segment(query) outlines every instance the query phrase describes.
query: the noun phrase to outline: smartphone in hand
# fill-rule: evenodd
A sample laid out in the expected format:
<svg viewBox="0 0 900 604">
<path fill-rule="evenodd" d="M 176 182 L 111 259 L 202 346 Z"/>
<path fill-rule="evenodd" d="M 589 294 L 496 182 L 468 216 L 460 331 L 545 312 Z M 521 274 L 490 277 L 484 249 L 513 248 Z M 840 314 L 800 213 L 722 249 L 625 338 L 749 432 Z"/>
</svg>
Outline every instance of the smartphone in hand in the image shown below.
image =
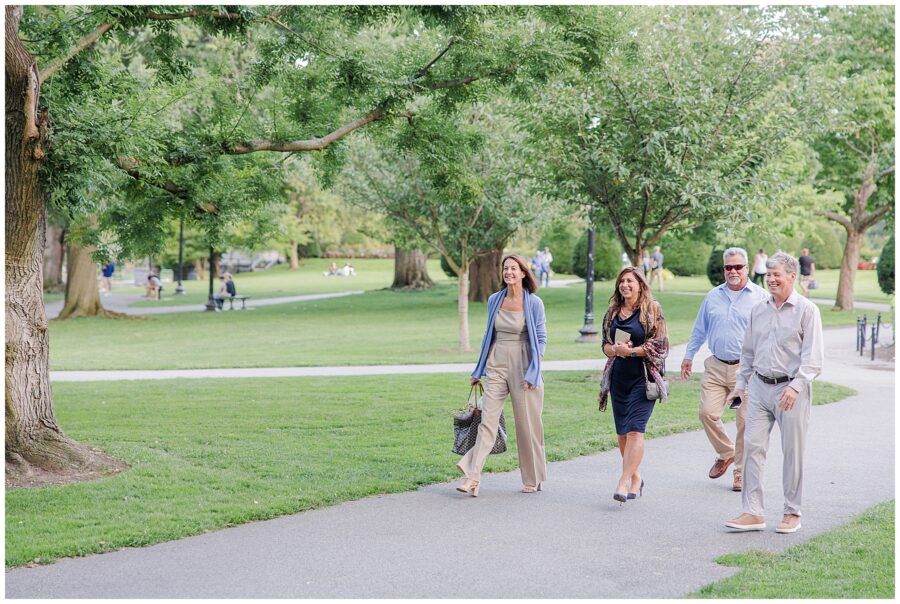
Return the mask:
<svg viewBox="0 0 900 604">
<path fill-rule="evenodd" d="M 741 397 L 736 397 L 731 403 L 729 406 L 732 409 L 737 409 L 742 406 L 742 401 Z"/>
</svg>

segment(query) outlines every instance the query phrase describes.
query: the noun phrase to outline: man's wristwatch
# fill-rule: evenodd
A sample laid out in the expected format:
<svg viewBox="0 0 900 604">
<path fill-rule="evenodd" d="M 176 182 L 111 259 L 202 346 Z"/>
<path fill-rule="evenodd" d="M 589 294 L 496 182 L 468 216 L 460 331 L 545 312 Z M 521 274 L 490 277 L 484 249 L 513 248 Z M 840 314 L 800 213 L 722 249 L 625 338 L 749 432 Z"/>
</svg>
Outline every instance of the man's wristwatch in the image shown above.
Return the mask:
<svg viewBox="0 0 900 604">
<path fill-rule="evenodd" d="M 636 352 L 637 351 L 632 350 L 629 355 L 631 358 L 635 358 L 638 356 Z"/>
</svg>

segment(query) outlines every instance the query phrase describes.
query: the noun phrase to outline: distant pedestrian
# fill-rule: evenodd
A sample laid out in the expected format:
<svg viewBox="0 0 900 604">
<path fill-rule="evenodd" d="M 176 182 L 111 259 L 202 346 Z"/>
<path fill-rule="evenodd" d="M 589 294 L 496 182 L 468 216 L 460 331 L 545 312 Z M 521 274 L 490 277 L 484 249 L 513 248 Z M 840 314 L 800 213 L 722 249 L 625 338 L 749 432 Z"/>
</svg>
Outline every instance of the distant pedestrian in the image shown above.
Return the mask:
<svg viewBox="0 0 900 604">
<path fill-rule="evenodd" d="M 651 262 L 649 252 L 645 249 L 642 255 L 642 267 L 645 278 L 649 283 L 651 275 L 650 273 L 651 269 Z"/>
<path fill-rule="evenodd" d="M 602 332 L 602 349 L 608 359 L 603 371 L 598 399 L 600 410 L 605 412 L 608 396 L 612 399 L 613 416 L 622 462 L 622 470 L 613 495 L 615 501 L 624 502 L 642 495 L 643 483 L 640 467 L 644 452 L 644 433 L 655 404 L 648 396 L 648 380 L 654 383 L 659 392 L 659 401 L 667 400 L 667 386 L 665 382 L 665 359 L 668 353 L 667 326 L 660 306 L 653 298 L 648 284 L 637 268 L 628 267 L 621 270 L 617 277 L 609 308 L 604 316 Z"/>
<path fill-rule="evenodd" d="M 808 297 L 809 293 L 809 285 L 814 276 L 815 268 L 815 264 L 813 259 L 809 254 L 808 248 L 803 248 L 800 257 L 798 258 L 800 273 L 800 279 L 799 281 L 800 289 L 803 295 Z"/>
<path fill-rule="evenodd" d="M 539 288 L 528 266 L 528 260 L 521 255 L 507 255 L 502 262 L 502 276 L 505 287 L 489 297 L 487 322 L 477 366 L 470 376 L 473 385 L 483 381 L 485 390 L 482 417 L 475 444 L 456 465 L 466 476 L 464 483 L 456 487 L 458 491 L 478 496 L 482 468 L 496 440 L 500 417 L 507 395 L 512 399 L 520 473 L 523 484 L 522 493 L 534 493 L 541 490 L 546 476 L 546 463 L 542 415 L 544 390 L 541 372 L 541 361 L 546 345 L 545 315 L 543 302 L 535 293 Z"/>
<path fill-rule="evenodd" d="M 659 246 L 655 246 L 653 252 L 650 256 L 651 260 L 651 285 L 654 280 L 658 281 L 659 292 L 663 292 L 663 263 L 664 257 Z"/>
<path fill-rule="evenodd" d="M 627 252 L 622 252 L 621 260 L 622 266 L 623 268 L 629 265 L 630 261 Z"/>
<path fill-rule="evenodd" d="M 742 491 L 742 481 L 745 420 L 747 405 L 742 405 L 736 409 L 736 436 L 734 442 L 729 438 L 721 418 L 725 409 L 725 400 L 734 388 L 744 335 L 753 308 L 768 297 L 765 290 L 749 282 L 747 252 L 741 248 L 730 248 L 723 253 L 725 283 L 714 288 L 706 295 L 696 318 L 681 367 L 681 378 L 688 379 L 692 372 L 693 358 L 703 344 L 707 343 L 712 354 L 705 362 L 700 394 L 699 417 L 708 439 L 718 456 L 709 472 L 709 478 L 716 479 L 724 475 L 730 465 L 734 463 L 732 491 Z"/>
<path fill-rule="evenodd" d="M 101 286 L 100 284 L 101 291 L 105 291 L 107 294 L 111 292 L 111 277 L 113 276 L 115 269 L 115 265 L 111 260 L 103 264 L 101 272 Z"/>
<path fill-rule="evenodd" d="M 726 404 L 739 397 L 746 406 L 744 480 L 742 498 L 742 514 L 726 522 L 726 527 L 741 531 L 763 530 L 766 526 L 762 478 L 773 424 L 778 423 L 783 456 L 782 479 L 784 497 L 783 518 L 776 528 L 777 533 L 794 533 L 800 528 L 803 462 L 812 398 L 812 381 L 822 371 L 824 351 L 821 317 L 817 306 L 793 290 L 799 268 L 797 260 L 785 253 L 776 253 L 767 260 L 767 283 L 770 293 L 766 300 L 753 308 L 744 338 L 735 388 L 727 397 Z"/>
<path fill-rule="evenodd" d="M 545 246 L 543 250 L 538 252 L 539 268 L 539 272 L 540 276 L 539 280 L 540 286 L 549 287 L 550 276 L 551 272 L 551 265 L 553 261 L 553 256 L 548 247 Z"/>
<path fill-rule="evenodd" d="M 754 260 L 753 269 L 753 275 L 752 279 L 754 284 L 764 287 L 764 283 L 767 271 L 766 266 L 766 262 L 768 258 L 763 248 L 760 248 Z"/>
</svg>

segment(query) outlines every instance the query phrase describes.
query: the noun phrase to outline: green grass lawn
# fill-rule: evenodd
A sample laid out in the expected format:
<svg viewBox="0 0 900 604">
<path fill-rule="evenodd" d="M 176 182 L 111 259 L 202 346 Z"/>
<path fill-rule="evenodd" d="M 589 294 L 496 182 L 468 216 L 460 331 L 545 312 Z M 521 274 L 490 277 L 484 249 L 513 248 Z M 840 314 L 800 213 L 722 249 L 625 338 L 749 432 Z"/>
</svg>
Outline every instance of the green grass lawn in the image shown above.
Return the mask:
<svg viewBox="0 0 900 604">
<path fill-rule="evenodd" d="M 466 376 L 440 374 L 385 377 L 188 380 L 132 382 L 58 383 L 53 386 L 57 415 L 68 436 L 99 447 L 132 466 L 126 473 L 94 482 L 41 488 L 6 490 L 6 565 L 19 566 L 40 557 L 40 562 L 133 546 L 142 546 L 381 493 L 399 492 L 455 478 L 457 456 L 452 453 L 451 411 L 462 406 L 468 390 Z M 548 372 L 544 416 L 548 460 L 555 461 L 616 447 L 611 411 L 601 415 L 596 409 L 597 376 L 582 372 Z M 658 407 L 648 426 L 648 438 L 697 429 L 698 379 L 684 383 L 673 382 L 671 401 Z M 507 405 L 511 451 L 488 459 L 486 471 L 505 471 L 517 468 L 511 409 Z M 816 403 L 831 402 L 850 395 L 851 389 L 817 383 Z M 619 470 L 608 468 L 609 481 Z"/>
<path fill-rule="evenodd" d="M 722 556 L 718 563 L 742 568 L 736 575 L 704 587 L 698 592 L 687 597 L 707 598 L 776 599 L 814 598 L 821 599 L 852 598 L 894 599 L 895 595 L 895 502 L 891 500 L 873 507 L 849 523 L 789 548 L 783 553 L 760 551 Z"/>
<path fill-rule="evenodd" d="M 329 277 L 322 274 L 334 260 L 341 268 L 345 259 L 310 258 L 302 261 L 300 269 L 291 271 L 288 264 L 282 264 L 265 271 L 245 272 L 233 274 L 238 294 L 247 294 L 260 299 L 323 293 L 331 293 L 355 290 L 374 290 L 389 287 L 393 281 L 394 259 L 355 259 L 350 261 L 356 270 L 356 275 L 351 277 Z M 173 295 L 177 283 L 165 283 L 161 301 L 143 300 L 130 304 L 134 308 L 194 304 L 199 307 L 206 303 L 208 296 L 209 284 L 208 277 L 202 281 L 183 281 L 184 295 Z M 440 268 L 439 260 L 429 260 L 428 265 L 429 276 L 438 283 L 446 283 L 450 281 Z M 116 287 L 115 291 L 144 295 L 145 287 Z M 214 293 L 219 290 L 219 282 L 216 278 L 213 288 Z"/>
<path fill-rule="evenodd" d="M 486 321 L 486 304 L 470 304 L 469 323 L 472 352 L 457 353 L 458 325 L 455 285 L 443 284 L 424 292 L 400 292 L 384 289 L 350 297 L 265 306 L 249 311 L 203 312 L 148 316 L 144 318 L 115 320 L 94 318 L 50 322 L 50 365 L 53 370 L 173 369 L 227 367 L 263 367 L 452 362 L 474 362 Z M 584 319 L 584 290 L 580 287 L 543 289 L 539 292 L 546 306 L 548 335 L 547 360 L 600 358 L 600 346 L 575 343 Z M 667 292 L 659 296 L 668 322 L 671 344 L 686 342 L 703 298 Z M 601 282 L 595 286 L 596 324 L 601 322 L 612 288 L 611 282 Z M 824 325 L 855 325 L 856 314 L 822 310 Z"/>
</svg>

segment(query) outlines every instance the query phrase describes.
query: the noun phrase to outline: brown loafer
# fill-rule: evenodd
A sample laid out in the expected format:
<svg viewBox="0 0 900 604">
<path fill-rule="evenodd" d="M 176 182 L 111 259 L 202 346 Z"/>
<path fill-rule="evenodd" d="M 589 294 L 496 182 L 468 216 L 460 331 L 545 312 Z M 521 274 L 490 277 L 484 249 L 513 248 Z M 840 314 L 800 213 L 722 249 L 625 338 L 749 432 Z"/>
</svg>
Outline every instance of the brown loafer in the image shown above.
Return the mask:
<svg viewBox="0 0 900 604">
<path fill-rule="evenodd" d="M 736 492 L 741 492 L 742 490 L 742 476 L 740 475 L 735 475 L 734 478 L 732 490 Z"/>
<path fill-rule="evenodd" d="M 724 475 L 727 469 L 734 461 L 734 457 L 733 456 L 725 460 L 719 459 L 716 460 L 709 472 L 709 478 L 714 479 L 720 478 L 723 474 Z"/>
</svg>

